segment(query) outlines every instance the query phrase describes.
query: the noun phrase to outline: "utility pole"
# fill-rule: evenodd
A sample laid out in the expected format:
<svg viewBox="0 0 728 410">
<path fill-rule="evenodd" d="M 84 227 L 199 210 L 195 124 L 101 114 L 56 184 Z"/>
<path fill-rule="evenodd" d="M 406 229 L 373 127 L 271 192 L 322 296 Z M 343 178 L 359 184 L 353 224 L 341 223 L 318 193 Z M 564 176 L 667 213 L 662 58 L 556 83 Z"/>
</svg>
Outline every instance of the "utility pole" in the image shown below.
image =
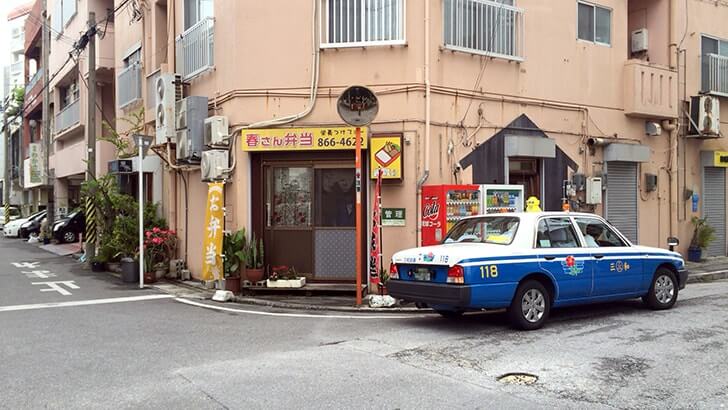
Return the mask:
<svg viewBox="0 0 728 410">
<path fill-rule="evenodd" d="M 96 24 L 94 12 L 89 12 L 88 24 L 89 30 L 87 31 L 88 39 L 88 117 L 86 126 L 87 140 L 87 170 L 86 181 L 95 181 L 96 167 L 96 75 L 96 33 L 95 28 Z M 88 263 L 91 263 L 96 254 L 96 246 L 95 224 L 87 221 L 87 225 L 94 226 L 92 235 L 86 235 L 86 254 Z M 94 218 L 93 214 L 86 217 Z M 96 192 L 91 192 L 92 196 Z"/>
<path fill-rule="evenodd" d="M 4 131 L 3 138 L 5 163 L 4 172 L 3 192 L 4 214 L 4 223 L 8 223 L 10 218 L 9 211 L 9 207 L 11 180 L 11 175 L 10 170 L 11 166 L 10 155 L 10 135 L 8 119 L 4 109 L 8 108 L 0 102 L 0 108 L 2 108 L 2 113 L 4 120 Z"/>
<path fill-rule="evenodd" d="M 41 56 L 42 78 L 41 82 L 43 86 L 42 117 L 42 126 L 41 130 L 44 149 L 44 161 L 45 181 L 47 194 L 45 203 L 47 223 L 45 237 L 50 238 L 52 234 L 52 229 L 55 213 L 54 186 L 54 182 L 50 174 L 49 158 L 52 144 L 51 140 L 50 125 L 50 100 L 49 70 L 50 36 L 48 23 L 47 0 L 42 0 L 42 33 Z"/>
</svg>

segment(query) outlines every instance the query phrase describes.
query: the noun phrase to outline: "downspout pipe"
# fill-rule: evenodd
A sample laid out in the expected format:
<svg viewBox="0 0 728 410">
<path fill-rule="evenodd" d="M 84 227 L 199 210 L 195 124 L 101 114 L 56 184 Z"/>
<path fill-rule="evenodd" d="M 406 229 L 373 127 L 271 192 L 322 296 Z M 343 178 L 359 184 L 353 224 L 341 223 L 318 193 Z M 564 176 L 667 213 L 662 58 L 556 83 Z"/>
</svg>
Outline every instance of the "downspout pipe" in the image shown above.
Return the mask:
<svg viewBox="0 0 728 410">
<path fill-rule="evenodd" d="M 417 194 L 419 198 L 418 205 L 422 202 L 422 187 L 429 177 L 430 173 L 430 161 L 431 109 L 431 93 L 430 70 L 430 12 L 431 0 L 425 0 L 425 10 L 424 27 L 425 31 L 424 50 L 424 66 L 425 88 L 425 125 L 424 158 L 424 170 L 417 182 Z M 418 231 L 417 240 L 419 246 L 421 239 L 419 233 L 421 230 L 421 219 L 418 222 Z M 418 210 L 417 215 L 421 215 Z"/>
<path fill-rule="evenodd" d="M 676 233 L 678 197 L 679 196 L 678 189 L 677 179 L 673 174 L 674 164 L 677 164 L 677 143 L 678 131 L 677 120 L 663 120 L 662 125 L 663 129 L 669 132 L 668 168 L 666 168 L 668 176 L 669 190 L 669 202 L 668 206 L 669 214 L 669 237 L 675 237 Z"/>
</svg>

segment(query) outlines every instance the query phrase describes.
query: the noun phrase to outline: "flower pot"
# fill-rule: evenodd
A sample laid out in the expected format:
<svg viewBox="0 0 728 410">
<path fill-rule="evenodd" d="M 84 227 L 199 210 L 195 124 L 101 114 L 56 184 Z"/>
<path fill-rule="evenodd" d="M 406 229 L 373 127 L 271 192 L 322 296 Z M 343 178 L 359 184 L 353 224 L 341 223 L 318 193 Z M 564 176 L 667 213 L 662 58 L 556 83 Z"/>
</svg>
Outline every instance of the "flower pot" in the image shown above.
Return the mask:
<svg viewBox="0 0 728 410">
<path fill-rule="evenodd" d="M 702 249 L 699 247 L 690 247 L 688 250 L 688 261 L 695 262 L 700 262 L 702 257 Z"/>
<path fill-rule="evenodd" d="M 144 283 L 146 284 L 151 283 L 155 283 L 157 280 L 157 275 L 156 271 L 153 271 L 149 272 L 145 272 L 144 277 Z"/>
<path fill-rule="evenodd" d="M 226 277 L 225 280 L 225 289 L 234 293 L 235 294 L 239 294 L 241 290 L 241 279 L 240 275 L 235 277 Z"/>
<path fill-rule="evenodd" d="M 107 269 L 111 272 L 120 273 L 121 271 L 121 264 L 117 262 L 107 262 L 106 265 L 106 269 Z"/>
<path fill-rule="evenodd" d="M 258 282 L 262 280 L 263 280 L 264 272 L 263 268 L 259 269 L 246 268 L 246 271 L 245 269 L 247 280 L 248 280 L 252 282 Z"/>
<path fill-rule="evenodd" d="M 120 263 L 121 265 L 121 278 L 124 283 L 135 283 L 139 282 L 139 267 L 137 262 L 132 259 L 122 259 Z"/>
<path fill-rule="evenodd" d="M 268 279 L 266 282 L 266 287 L 277 288 L 299 288 L 305 286 L 305 277 L 301 277 L 296 279 L 284 279 L 272 280 Z"/>
<path fill-rule="evenodd" d="M 106 267 L 104 262 L 97 262 L 95 261 L 91 263 L 91 270 L 94 272 L 104 272 Z"/>
</svg>

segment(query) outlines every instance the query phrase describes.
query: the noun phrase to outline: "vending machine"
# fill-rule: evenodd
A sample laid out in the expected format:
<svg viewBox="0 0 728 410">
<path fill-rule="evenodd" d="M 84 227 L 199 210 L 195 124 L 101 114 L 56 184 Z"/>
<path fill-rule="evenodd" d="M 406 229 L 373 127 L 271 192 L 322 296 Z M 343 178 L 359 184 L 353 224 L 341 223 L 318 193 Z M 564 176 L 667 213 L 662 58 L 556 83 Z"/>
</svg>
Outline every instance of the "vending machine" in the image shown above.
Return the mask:
<svg viewBox="0 0 728 410">
<path fill-rule="evenodd" d="M 522 185 L 490 184 L 492 185 L 480 185 L 481 195 L 481 208 L 485 214 L 508 212 L 519 212 L 524 211 L 525 200 L 524 197 L 524 189 Z"/>
<path fill-rule="evenodd" d="M 422 203 L 421 213 L 422 219 L 421 242 L 423 246 L 440 244 L 451 227 L 463 217 L 481 214 L 481 195 L 480 186 L 476 185 L 425 185 L 422 189 Z"/>
</svg>

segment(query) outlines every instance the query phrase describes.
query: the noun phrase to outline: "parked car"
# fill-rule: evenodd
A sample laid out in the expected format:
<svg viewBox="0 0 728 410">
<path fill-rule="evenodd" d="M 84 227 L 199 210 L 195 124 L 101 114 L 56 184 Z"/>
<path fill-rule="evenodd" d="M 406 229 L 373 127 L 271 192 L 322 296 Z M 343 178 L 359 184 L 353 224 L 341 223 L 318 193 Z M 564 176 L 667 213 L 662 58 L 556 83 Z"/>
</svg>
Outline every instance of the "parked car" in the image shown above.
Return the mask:
<svg viewBox="0 0 728 410">
<path fill-rule="evenodd" d="M 26 218 L 22 218 L 14 220 L 7 224 L 3 228 L 3 233 L 5 237 L 19 237 L 21 226 L 27 222 L 31 219 L 45 213 L 45 211 L 41 211 L 37 213 L 30 216 Z"/>
<path fill-rule="evenodd" d="M 46 217 L 46 212 L 45 210 L 38 213 L 31 217 L 24 223 L 20 227 L 18 235 L 22 239 L 29 238 L 31 234 L 39 234 L 42 220 Z"/>
<path fill-rule="evenodd" d="M 429 306 L 442 315 L 448 317 L 457 316 L 468 310 L 495 309 L 506 308 L 514 327 L 527 330 L 538 329 L 546 322 L 552 307 L 611 301 L 641 297 L 651 309 L 669 309 L 676 303 L 679 290 L 685 287 L 688 275 L 681 254 L 663 249 L 635 245 L 605 220 L 593 214 L 560 212 L 534 212 L 474 216 L 462 219 L 451 228 L 441 245 L 410 249 L 395 253 L 390 266 L 390 279 L 387 284 L 388 292 L 394 297 Z"/>
<path fill-rule="evenodd" d="M 9 211 L 10 221 L 13 221 L 21 218 L 21 213 L 19 209 L 17 207 L 11 206 L 10 208 L 9 206 Z M 3 229 L 5 220 L 5 208 L 1 206 L 0 207 L 0 229 Z"/>
<path fill-rule="evenodd" d="M 76 242 L 85 229 L 85 218 L 82 211 L 76 211 L 57 221 L 53 225 L 53 237 L 61 243 L 67 243 Z"/>
</svg>

